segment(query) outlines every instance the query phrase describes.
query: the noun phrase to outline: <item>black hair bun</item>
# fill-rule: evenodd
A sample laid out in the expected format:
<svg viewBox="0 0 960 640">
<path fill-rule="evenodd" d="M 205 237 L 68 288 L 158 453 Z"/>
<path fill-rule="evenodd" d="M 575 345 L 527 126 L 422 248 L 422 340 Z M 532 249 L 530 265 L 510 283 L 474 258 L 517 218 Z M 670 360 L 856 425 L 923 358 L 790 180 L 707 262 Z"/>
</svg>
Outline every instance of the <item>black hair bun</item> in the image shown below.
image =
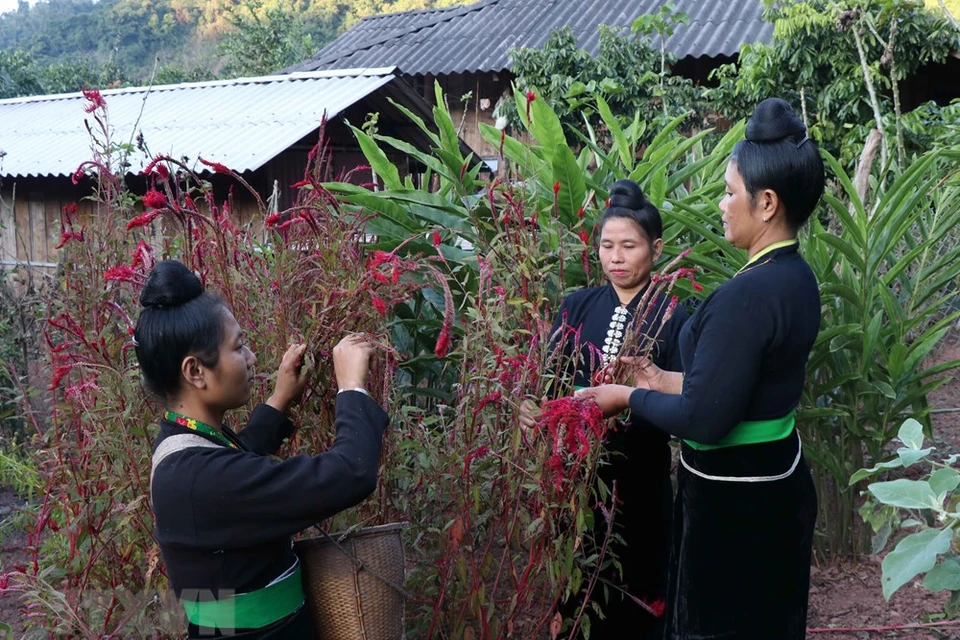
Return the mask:
<svg viewBox="0 0 960 640">
<path fill-rule="evenodd" d="M 622 179 L 615 182 L 611 187 L 608 207 L 613 208 L 622 208 L 634 210 L 640 210 L 648 203 L 640 187 L 636 182 L 626 179 Z"/>
<path fill-rule="evenodd" d="M 754 142 L 773 142 L 783 140 L 792 136 L 798 136 L 806 132 L 806 128 L 802 121 L 798 118 L 790 104 L 779 98 L 768 98 L 759 103 L 748 123 L 745 136 L 747 140 Z"/>
<path fill-rule="evenodd" d="M 164 260 L 156 264 L 153 268 L 140 295 L 140 304 L 144 307 L 172 307 L 182 305 L 198 297 L 203 294 L 204 288 L 198 276 L 191 271 L 181 262 L 174 260 Z"/>
</svg>

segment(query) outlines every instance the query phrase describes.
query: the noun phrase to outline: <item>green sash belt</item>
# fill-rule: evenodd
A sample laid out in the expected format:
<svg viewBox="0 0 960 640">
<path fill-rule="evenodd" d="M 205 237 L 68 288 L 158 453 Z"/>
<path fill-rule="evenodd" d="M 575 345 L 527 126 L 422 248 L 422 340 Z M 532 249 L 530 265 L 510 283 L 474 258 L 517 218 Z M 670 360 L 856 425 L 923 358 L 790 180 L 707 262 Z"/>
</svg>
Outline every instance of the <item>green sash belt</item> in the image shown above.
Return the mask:
<svg viewBox="0 0 960 640">
<path fill-rule="evenodd" d="M 301 570 L 299 563 L 295 570 L 284 578 L 266 587 L 250 592 L 208 601 L 182 601 L 188 620 L 196 626 L 222 629 L 259 629 L 274 623 L 290 615 L 304 604 L 304 593 L 301 580 Z"/>
<path fill-rule="evenodd" d="M 755 444 L 776 441 L 788 437 L 795 427 L 795 410 L 781 418 L 769 420 L 741 422 L 715 444 L 704 444 L 689 440 L 683 440 L 692 448 L 698 450 L 711 450 L 733 446 Z"/>
</svg>

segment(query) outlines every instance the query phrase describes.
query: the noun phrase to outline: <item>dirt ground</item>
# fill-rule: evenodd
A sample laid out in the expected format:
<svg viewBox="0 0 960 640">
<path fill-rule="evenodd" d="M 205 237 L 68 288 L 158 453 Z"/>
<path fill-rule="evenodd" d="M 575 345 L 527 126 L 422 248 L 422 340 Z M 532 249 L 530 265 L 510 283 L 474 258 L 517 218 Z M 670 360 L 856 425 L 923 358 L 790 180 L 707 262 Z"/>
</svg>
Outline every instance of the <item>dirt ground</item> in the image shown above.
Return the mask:
<svg viewBox="0 0 960 640">
<path fill-rule="evenodd" d="M 842 562 L 826 567 L 813 567 L 808 626 L 810 640 L 874 640 L 896 638 L 915 640 L 933 640 L 960 639 L 960 624 L 922 628 L 894 629 L 889 628 L 942 622 L 942 609 L 947 594 L 933 594 L 924 589 L 918 580 L 901 588 L 888 603 L 883 598 L 880 585 L 881 557 L 871 556 L 859 562 Z M 934 443 L 939 453 L 960 453 L 960 412 L 938 414 L 934 416 Z M 0 541 L 0 573 L 28 562 L 24 549 L 25 535 L 16 534 Z M 13 595 L 0 596 L 0 621 L 13 626 L 13 638 L 22 638 L 24 633 L 19 600 Z M 931 403 L 936 409 L 960 408 L 960 375 L 955 375 L 952 381 L 931 394 Z M 960 358 L 960 330 L 954 330 L 931 360 L 939 362 Z M 10 490 L 0 488 L 0 522 L 22 503 Z"/>
</svg>

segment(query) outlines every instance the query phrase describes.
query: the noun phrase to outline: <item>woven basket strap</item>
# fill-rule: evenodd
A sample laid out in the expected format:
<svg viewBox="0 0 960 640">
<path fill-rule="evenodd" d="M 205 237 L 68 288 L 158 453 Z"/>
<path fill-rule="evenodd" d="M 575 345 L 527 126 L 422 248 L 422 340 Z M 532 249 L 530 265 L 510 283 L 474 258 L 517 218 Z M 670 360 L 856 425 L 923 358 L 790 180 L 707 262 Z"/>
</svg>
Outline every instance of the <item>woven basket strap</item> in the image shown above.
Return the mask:
<svg viewBox="0 0 960 640">
<path fill-rule="evenodd" d="M 405 599 L 412 599 L 410 594 L 402 587 L 374 570 L 368 567 L 353 553 L 342 545 L 341 542 L 345 536 L 348 540 L 349 533 L 343 535 L 339 541 L 333 537 L 317 524 L 313 527 L 324 537 L 343 553 L 351 561 L 357 571 L 362 570 L 367 572 L 398 593 Z"/>
<path fill-rule="evenodd" d="M 166 458 L 175 453 L 191 448 L 205 447 L 206 448 L 222 448 L 222 445 L 216 444 L 200 436 L 192 434 L 177 434 L 164 439 L 157 448 L 152 457 L 152 465 L 150 479 L 150 488 L 151 506 L 152 504 L 152 487 L 154 475 L 157 468 Z"/>
</svg>

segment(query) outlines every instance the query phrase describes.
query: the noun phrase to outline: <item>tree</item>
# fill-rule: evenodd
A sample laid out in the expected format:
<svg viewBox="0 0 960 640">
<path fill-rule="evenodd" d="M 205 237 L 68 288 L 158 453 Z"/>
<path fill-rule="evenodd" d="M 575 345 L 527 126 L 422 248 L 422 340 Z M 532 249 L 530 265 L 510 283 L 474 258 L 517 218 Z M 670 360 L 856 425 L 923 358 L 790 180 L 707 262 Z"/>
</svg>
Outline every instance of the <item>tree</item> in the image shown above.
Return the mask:
<svg viewBox="0 0 960 640">
<path fill-rule="evenodd" d="M 316 50 L 312 37 L 308 34 L 303 21 L 296 12 L 278 6 L 265 8 L 262 0 L 246 0 L 243 4 L 228 10 L 228 20 L 235 30 L 226 34 L 218 47 L 219 54 L 227 59 L 223 73 L 228 76 L 263 75 L 272 73 L 310 57 Z"/>
</svg>

